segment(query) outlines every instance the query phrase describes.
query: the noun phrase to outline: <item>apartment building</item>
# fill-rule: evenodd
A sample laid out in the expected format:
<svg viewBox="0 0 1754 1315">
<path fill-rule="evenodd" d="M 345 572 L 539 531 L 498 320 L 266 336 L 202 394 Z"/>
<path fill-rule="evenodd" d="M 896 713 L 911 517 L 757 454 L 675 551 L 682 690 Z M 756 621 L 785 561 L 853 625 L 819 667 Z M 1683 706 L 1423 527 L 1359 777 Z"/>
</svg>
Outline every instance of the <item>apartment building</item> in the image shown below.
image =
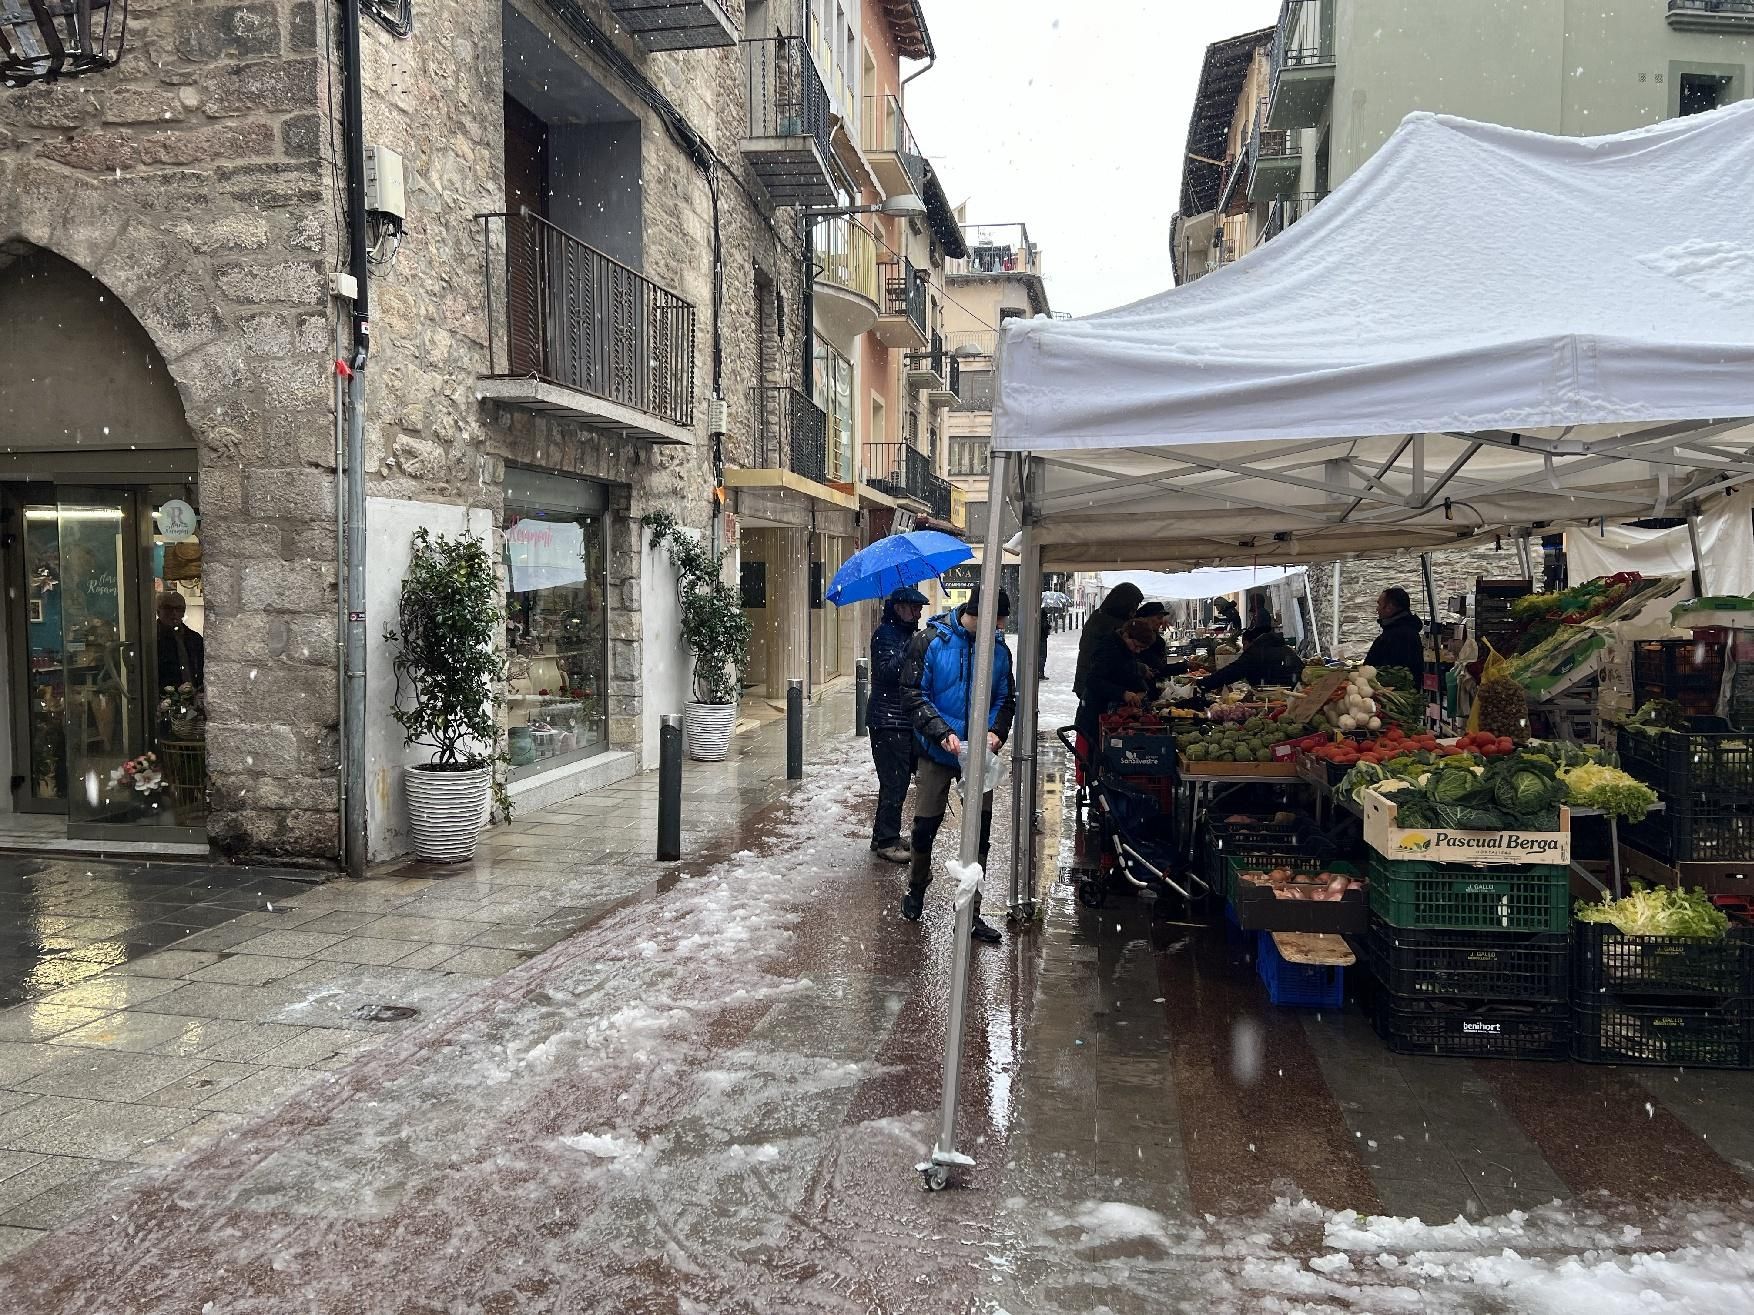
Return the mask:
<svg viewBox="0 0 1754 1315">
<path fill-rule="evenodd" d="M 947 484 L 934 469 L 932 449 L 943 404 L 929 399 L 948 385 L 928 369 L 942 297 L 945 255 L 960 251 L 960 236 L 936 172 L 913 137 L 904 113 L 904 60 L 929 67 L 935 52 L 918 0 L 813 0 L 796 6 L 750 6 L 749 32 L 775 24 L 798 32 L 824 127 L 804 225 L 808 333 L 771 348 L 780 370 L 764 375 L 753 464 L 726 474 L 734 495 L 744 601 L 755 627 L 748 679 L 754 696 L 778 700 L 790 678 L 803 678 L 811 692 L 851 672 L 875 622 L 874 606 L 834 607 L 823 596 L 827 584 L 850 553 L 899 527 L 954 524 Z M 794 357 L 802 373 L 786 374 Z"/>
<path fill-rule="evenodd" d="M 1171 253 L 1176 280 L 1183 283 L 1239 258 L 1294 223 L 1360 167 L 1412 111 L 1440 112 L 1553 134 L 1598 136 L 1715 108 L 1754 95 L 1754 6 L 1739 0 L 1655 0 L 1607 5 L 1588 0 L 1482 0 L 1466 5 L 1433 5 L 1411 0 L 1285 0 L 1276 26 L 1209 46 L 1189 126 L 1180 210 L 1172 222 Z"/>
<path fill-rule="evenodd" d="M 0 828 L 13 844 L 119 844 L 320 864 L 334 861 L 346 816 L 366 816 L 374 859 L 405 849 L 399 771 L 412 758 L 388 713 L 396 694 L 386 643 L 414 528 L 483 533 L 504 565 L 510 793 L 532 807 L 655 764 L 657 717 L 689 696 L 669 562 L 647 550 L 640 518 L 657 509 L 772 570 L 788 628 L 766 648 L 780 678 L 840 670 L 848 644 L 812 606 L 814 585 L 866 531 L 853 403 L 817 343 L 806 274 L 809 214 L 884 196 L 847 167 L 875 168 L 862 143 L 865 40 L 847 41 L 825 77 L 826 11 L 705 0 L 362 0 L 359 75 L 370 184 L 370 360 L 353 355 L 346 210 L 344 6 L 337 0 L 109 4 L 128 44 L 71 60 L 52 5 L 0 10 L 0 321 L 8 325 L 12 367 L 0 375 L 0 569 L 7 571 L 4 733 L 13 765 Z M 341 493 L 352 478 L 367 491 L 367 797 L 346 799 L 340 782 Z M 890 31 L 882 65 L 928 47 L 916 6 L 867 0 L 852 32 Z M 349 374 L 364 379 L 364 467 L 341 469 Z M 190 674 L 206 704 L 199 718 L 159 707 L 165 674 Z M 167 778 L 148 798 L 121 768 L 155 752 Z M 872 246 L 841 271 L 879 307 Z M 926 222 L 885 242 L 925 241 Z"/>
<path fill-rule="evenodd" d="M 1042 248 L 1031 239 L 1025 223 L 963 224 L 967 256 L 948 262 L 945 280 L 947 295 L 945 342 L 958 377 L 957 399 L 951 404 L 947 427 L 947 469 L 951 482 L 966 503 L 969 534 L 977 541 L 984 534 L 998 332 L 1007 319 L 1052 314 L 1044 281 Z"/>
</svg>

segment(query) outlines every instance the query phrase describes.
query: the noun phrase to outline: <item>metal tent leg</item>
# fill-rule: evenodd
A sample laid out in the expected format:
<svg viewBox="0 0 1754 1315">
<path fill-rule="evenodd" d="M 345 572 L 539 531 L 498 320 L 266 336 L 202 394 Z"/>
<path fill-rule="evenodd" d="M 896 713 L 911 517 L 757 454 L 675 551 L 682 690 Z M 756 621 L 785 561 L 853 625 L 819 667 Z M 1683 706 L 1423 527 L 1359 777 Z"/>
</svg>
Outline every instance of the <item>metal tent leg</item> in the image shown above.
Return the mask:
<svg viewBox="0 0 1754 1315">
<path fill-rule="evenodd" d="M 1038 698 L 1040 680 L 1041 610 L 1039 604 L 1042 583 L 1041 554 L 1035 542 L 1035 533 L 1027 524 L 1022 533 L 1019 591 L 1021 598 L 1013 605 L 1021 608 L 1018 642 L 1018 700 L 1011 744 L 1013 757 L 1010 873 L 1008 911 L 1015 917 L 1033 917 L 1036 847 L 1035 834 Z"/>
<path fill-rule="evenodd" d="M 964 801 L 959 861 L 964 870 L 974 869 L 978 861 L 982 810 L 979 784 L 984 781 L 988 754 L 986 704 L 992 685 L 998 592 L 1001 578 L 1004 509 L 1008 453 L 994 451 L 991 458 L 987 523 L 982 561 L 979 612 L 970 695 L 967 773 L 972 795 Z M 973 1166 L 972 1158 L 957 1151 L 955 1137 L 970 961 L 970 937 L 976 888 L 957 892 L 953 939 L 953 963 L 946 1030 L 940 1117 L 937 1141 L 929 1159 L 917 1165 L 925 1186 L 934 1191 L 948 1185 L 950 1169 Z"/>
</svg>

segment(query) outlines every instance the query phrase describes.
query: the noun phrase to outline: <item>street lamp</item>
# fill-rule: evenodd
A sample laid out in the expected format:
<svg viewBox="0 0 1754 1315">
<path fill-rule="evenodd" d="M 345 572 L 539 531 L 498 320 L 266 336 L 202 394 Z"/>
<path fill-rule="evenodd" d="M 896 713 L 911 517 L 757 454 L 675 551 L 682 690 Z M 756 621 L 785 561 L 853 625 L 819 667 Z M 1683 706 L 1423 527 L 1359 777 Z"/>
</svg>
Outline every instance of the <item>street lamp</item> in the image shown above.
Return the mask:
<svg viewBox="0 0 1754 1315">
<path fill-rule="evenodd" d="M 9 87 L 100 71 L 114 65 L 122 54 L 127 14 L 127 0 L 0 0 L 0 84 Z"/>
</svg>

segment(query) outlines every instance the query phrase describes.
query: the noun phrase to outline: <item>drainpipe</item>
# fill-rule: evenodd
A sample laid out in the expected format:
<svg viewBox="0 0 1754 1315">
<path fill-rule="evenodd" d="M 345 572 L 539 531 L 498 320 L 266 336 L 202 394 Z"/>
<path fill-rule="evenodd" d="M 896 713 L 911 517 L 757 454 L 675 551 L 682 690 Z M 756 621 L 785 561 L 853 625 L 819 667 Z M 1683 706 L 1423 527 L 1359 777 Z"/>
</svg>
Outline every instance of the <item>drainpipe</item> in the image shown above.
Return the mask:
<svg viewBox="0 0 1754 1315">
<path fill-rule="evenodd" d="M 364 878 L 367 866 L 366 711 L 366 556 L 364 444 L 364 374 L 370 351 L 364 162 L 362 73 L 359 0 L 342 0 L 343 123 L 347 174 L 347 217 L 350 240 L 349 268 L 355 283 L 351 314 L 352 352 L 345 366 L 348 399 L 345 472 L 337 472 L 346 480 L 345 521 L 345 574 L 346 627 L 344 660 L 345 706 L 342 741 L 345 805 L 343 818 L 345 867 L 350 876 Z"/>
</svg>

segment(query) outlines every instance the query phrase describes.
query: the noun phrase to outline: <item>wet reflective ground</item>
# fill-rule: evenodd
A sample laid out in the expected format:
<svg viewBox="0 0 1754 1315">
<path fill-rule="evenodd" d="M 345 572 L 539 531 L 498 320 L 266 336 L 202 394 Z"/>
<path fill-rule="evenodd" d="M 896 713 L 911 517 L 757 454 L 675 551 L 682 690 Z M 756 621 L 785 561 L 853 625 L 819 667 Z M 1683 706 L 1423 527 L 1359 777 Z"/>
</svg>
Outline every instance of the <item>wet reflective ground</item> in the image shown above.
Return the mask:
<svg viewBox="0 0 1754 1315">
<path fill-rule="evenodd" d="M 1323 1014 L 1270 1009 L 1248 963 L 1217 933 L 1159 924 L 1125 901 L 1092 913 L 1052 884 L 1043 923 L 975 956 L 959 1142 L 978 1162 L 955 1191 L 925 1194 L 912 1171 L 935 1128 L 952 908 L 940 881 L 918 927 L 895 916 L 903 872 L 868 857 L 869 766 L 862 745 L 818 733 L 810 778 L 799 788 L 739 767 L 740 822 L 660 886 L 656 866 L 607 860 L 603 826 L 583 821 L 494 849 L 489 873 L 404 877 L 344 894 L 396 907 L 350 909 L 310 893 L 293 916 L 395 918 L 388 931 L 451 935 L 475 889 L 483 906 L 555 869 L 525 916 L 583 908 L 586 883 L 623 892 L 533 957 L 443 996 L 376 1045 L 314 1072 L 276 1113 L 247 1116 L 180 1165 L 134 1173 L 117 1196 L 0 1267 L 1 1308 L 23 1312 L 180 1312 L 965 1311 L 1557 1310 L 1506 1294 L 1540 1286 L 1502 1264 L 1506 1247 L 1538 1258 L 1694 1247 L 1683 1259 L 1705 1304 L 1590 1309 L 1729 1310 L 1737 1283 L 1753 1284 L 1754 1110 L 1748 1076 L 1411 1059 L 1387 1054 L 1355 1007 Z M 1431 1260 L 1418 1282 L 1374 1260 L 1377 1250 L 1413 1251 L 1331 1211 L 1477 1218 L 1561 1198 L 1563 1210 L 1424 1239 L 1468 1260 Z M 0 1166 L 49 1135 L 59 1112 L 25 1080 L 0 1117 Z M 313 976 L 293 1006 L 315 1036 L 335 1026 L 324 1002 L 352 979 Z M 645 806 L 631 783 L 612 812 L 638 817 Z M 703 791 L 699 811 L 732 806 Z M 1047 835 L 1066 830 L 1050 803 Z"/>
</svg>

